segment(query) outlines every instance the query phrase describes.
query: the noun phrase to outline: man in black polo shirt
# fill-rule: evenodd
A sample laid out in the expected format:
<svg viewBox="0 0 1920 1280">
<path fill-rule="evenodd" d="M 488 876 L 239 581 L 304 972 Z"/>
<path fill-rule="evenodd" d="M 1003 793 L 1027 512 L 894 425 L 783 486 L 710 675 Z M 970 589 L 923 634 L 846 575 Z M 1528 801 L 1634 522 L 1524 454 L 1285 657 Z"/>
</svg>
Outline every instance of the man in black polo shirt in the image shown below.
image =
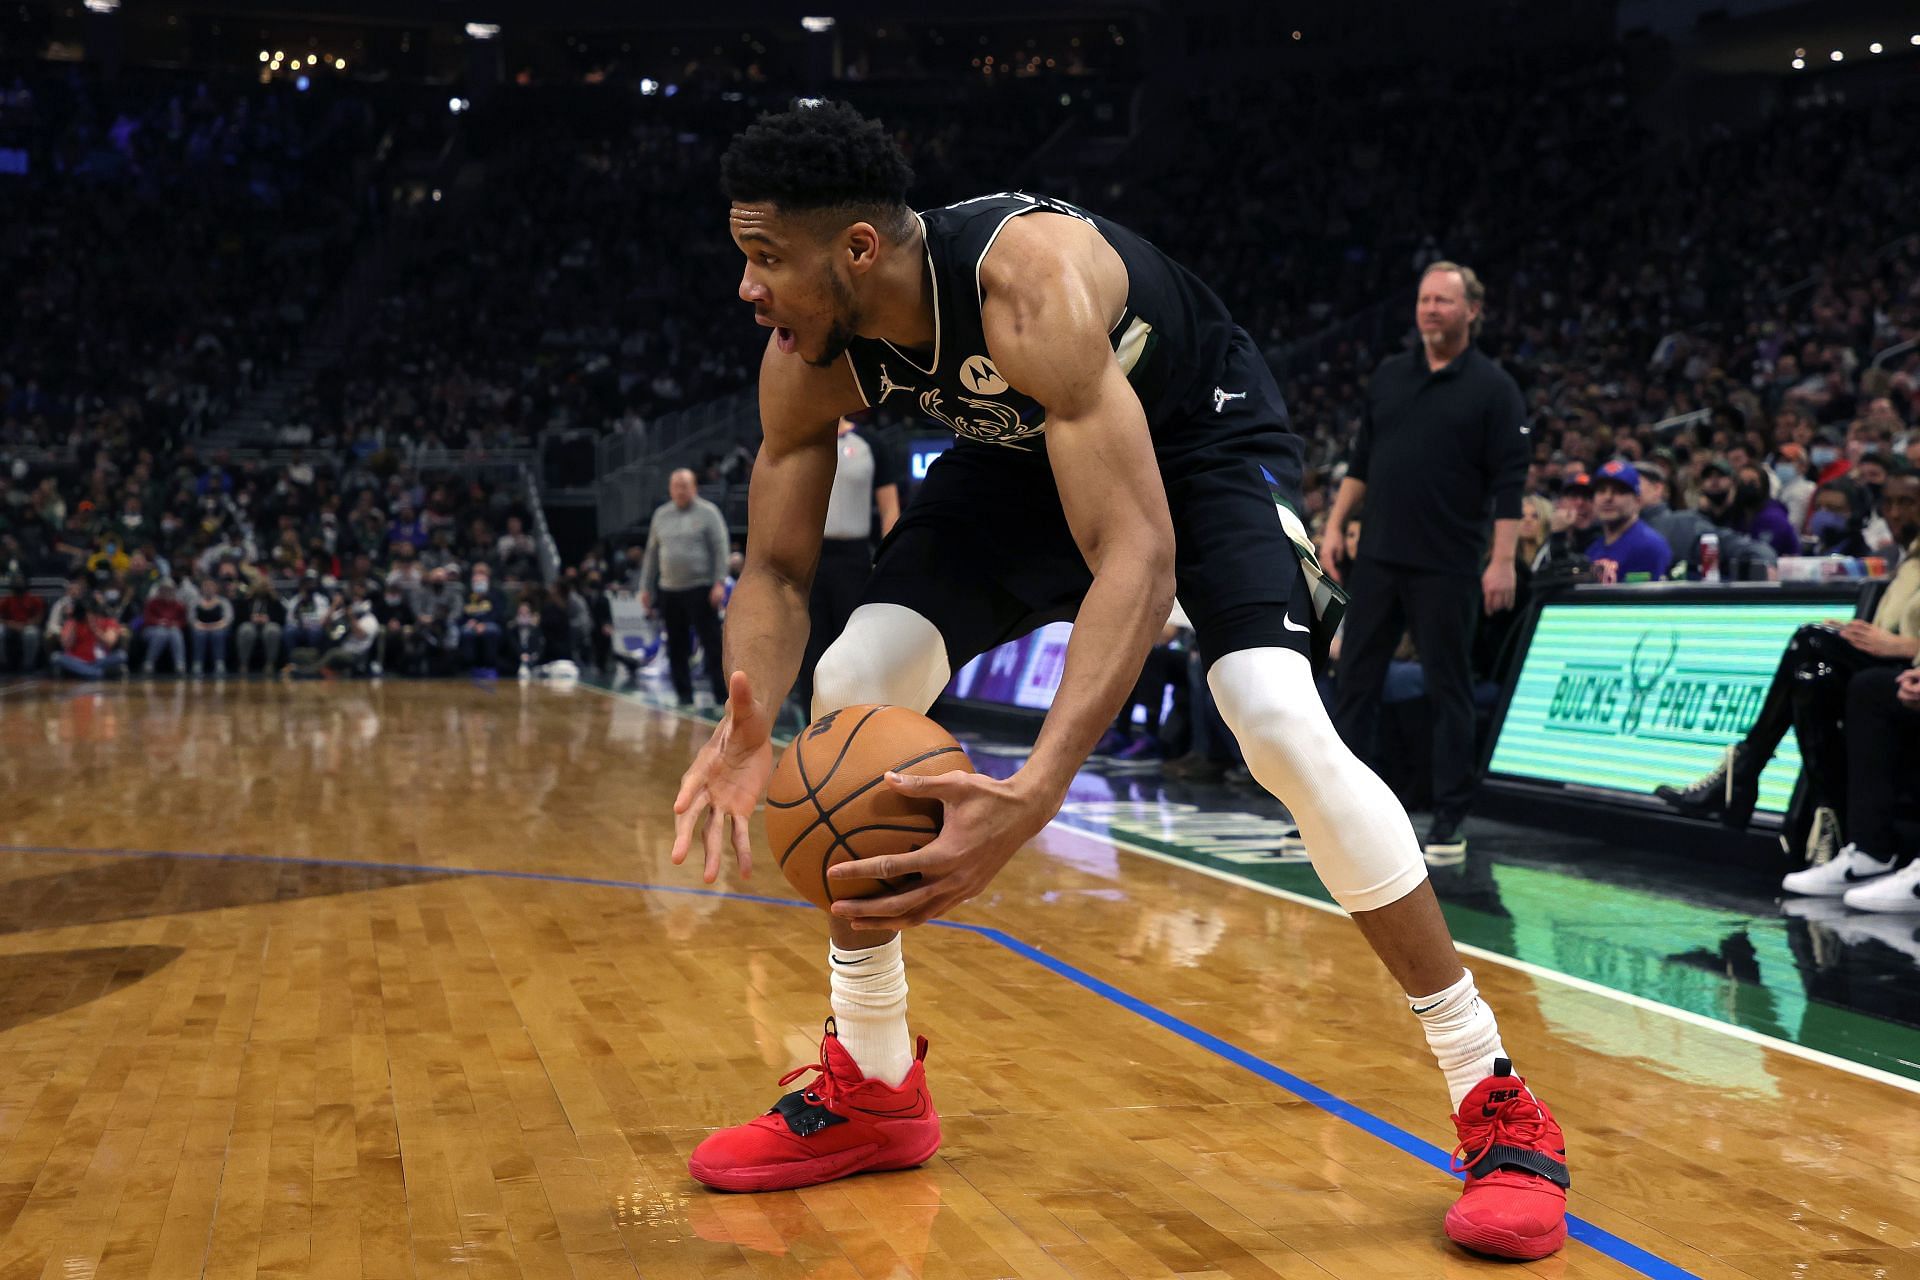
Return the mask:
<svg viewBox="0 0 1920 1280">
<path fill-rule="evenodd" d="M 1484 288 L 1471 268 L 1437 261 L 1423 273 L 1415 312 L 1422 348 L 1385 359 L 1370 380 L 1365 418 L 1321 540 L 1320 561 L 1336 567 L 1345 557 L 1339 530 L 1366 500 L 1360 551 L 1343 578 L 1351 595 L 1334 709 L 1334 722 L 1355 753 L 1370 757 L 1384 676 L 1403 631 L 1410 629 L 1425 673 L 1433 720 L 1434 819 L 1424 845 L 1429 855 L 1457 855 L 1466 849 L 1461 827 L 1478 781 L 1469 655 L 1479 614 L 1511 609 L 1515 591 L 1515 551 L 1531 443 L 1524 401 L 1513 379 L 1471 344 L 1480 329 Z M 1491 559 L 1486 552 L 1489 515 L 1494 532 Z"/>
</svg>

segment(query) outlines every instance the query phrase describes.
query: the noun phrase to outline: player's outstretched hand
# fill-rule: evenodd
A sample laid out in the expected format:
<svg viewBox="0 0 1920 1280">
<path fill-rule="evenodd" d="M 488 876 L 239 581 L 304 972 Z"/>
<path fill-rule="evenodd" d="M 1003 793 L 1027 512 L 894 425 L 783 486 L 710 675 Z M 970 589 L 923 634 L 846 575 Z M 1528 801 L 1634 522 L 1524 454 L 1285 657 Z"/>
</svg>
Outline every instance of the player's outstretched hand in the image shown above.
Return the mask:
<svg viewBox="0 0 1920 1280">
<path fill-rule="evenodd" d="M 739 876 L 746 879 L 751 873 L 750 821 L 767 788 L 773 767 L 770 713 L 755 702 L 746 673 L 735 670 L 730 679 L 727 711 L 684 775 L 673 807 L 675 834 L 670 860 L 676 865 L 682 864 L 698 838 L 705 818 L 703 880 L 710 885 L 718 879 L 725 848 L 731 842 Z"/>
<path fill-rule="evenodd" d="M 1027 794 L 1016 778 L 1003 780 L 976 773 L 956 771 L 932 776 L 887 773 L 886 783 L 901 794 L 940 800 L 945 811 L 941 833 L 930 843 L 913 853 L 886 855 L 839 863 L 828 870 L 828 879 L 918 877 L 912 887 L 886 896 L 836 901 L 831 912 L 863 929 L 901 930 L 937 918 L 981 893 L 1023 844 L 1033 838 L 1057 812 L 1060 803 Z"/>
</svg>

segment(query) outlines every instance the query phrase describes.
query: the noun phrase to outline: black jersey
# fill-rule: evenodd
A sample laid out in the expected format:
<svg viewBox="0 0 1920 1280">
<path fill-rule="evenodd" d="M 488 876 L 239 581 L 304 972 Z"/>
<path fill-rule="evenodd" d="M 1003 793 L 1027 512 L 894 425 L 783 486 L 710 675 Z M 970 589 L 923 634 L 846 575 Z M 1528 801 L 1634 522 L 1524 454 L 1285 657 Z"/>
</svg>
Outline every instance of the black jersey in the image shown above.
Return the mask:
<svg viewBox="0 0 1920 1280">
<path fill-rule="evenodd" d="M 1007 222 L 1034 212 L 1070 216 L 1091 224 L 1118 253 L 1130 277 L 1127 305 L 1109 335 L 1117 360 L 1140 399 L 1158 451 L 1179 450 L 1202 443 L 1227 427 L 1219 398 L 1238 399 L 1246 392 L 1216 385 L 1236 330 L 1226 307 L 1205 284 L 1142 237 L 1121 226 L 1057 199 L 1017 192 L 983 196 L 920 213 L 934 297 L 935 339 L 931 355 L 908 352 L 882 339 L 855 338 L 846 354 L 867 406 L 912 407 L 949 427 L 961 440 L 1033 450 L 1045 426 L 1045 408 L 1007 384 L 988 355 L 981 315 L 980 265 Z"/>
</svg>

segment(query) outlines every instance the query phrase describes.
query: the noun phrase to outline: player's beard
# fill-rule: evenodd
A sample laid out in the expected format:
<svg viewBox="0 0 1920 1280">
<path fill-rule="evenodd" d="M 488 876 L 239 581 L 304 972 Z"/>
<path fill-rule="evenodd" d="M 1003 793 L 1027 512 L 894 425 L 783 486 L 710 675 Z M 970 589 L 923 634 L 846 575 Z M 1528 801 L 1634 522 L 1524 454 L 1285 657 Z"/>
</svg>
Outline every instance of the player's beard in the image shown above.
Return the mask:
<svg viewBox="0 0 1920 1280">
<path fill-rule="evenodd" d="M 830 367 L 843 356 L 851 342 L 859 334 L 860 314 L 857 300 L 850 286 L 836 273 L 829 270 L 827 277 L 828 287 L 833 299 L 834 316 L 826 337 L 822 355 L 818 358 L 808 358 L 806 363 L 821 368 Z"/>
</svg>

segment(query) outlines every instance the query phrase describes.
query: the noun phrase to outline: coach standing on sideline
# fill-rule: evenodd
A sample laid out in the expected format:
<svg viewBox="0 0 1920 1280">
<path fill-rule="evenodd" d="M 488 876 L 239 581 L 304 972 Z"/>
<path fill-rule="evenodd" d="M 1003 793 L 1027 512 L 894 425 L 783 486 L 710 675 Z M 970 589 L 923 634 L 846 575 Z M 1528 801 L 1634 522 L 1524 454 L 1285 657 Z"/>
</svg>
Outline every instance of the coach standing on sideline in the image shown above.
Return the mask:
<svg viewBox="0 0 1920 1280">
<path fill-rule="evenodd" d="M 688 629 L 697 632 L 716 706 L 725 706 L 727 694 L 718 611 L 724 600 L 730 542 L 724 518 L 716 505 L 698 497 L 692 470 L 674 470 L 669 479 L 670 500 L 653 512 L 641 567 L 641 605 L 647 610 L 659 606 L 665 626 L 672 682 L 679 702 L 685 706 L 693 701 Z"/>
<path fill-rule="evenodd" d="M 812 720 L 813 669 L 828 646 L 841 634 L 860 599 L 873 565 L 873 531 L 877 512 L 880 537 L 885 538 L 901 514 L 899 478 L 892 452 L 875 431 L 843 416 L 838 425 L 835 476 L 829 502 L 820 556 L 809 598 L 810 632 L 794 696 L 807 722 Z"/>
<path fill-rule="evenodd" d="M 1365 417 L 1318 552 L 1324 565 L 1340 564 L 1346 518 L 1366 501 L 1358 556 L 1344 577 L 1350 595 L 1334 710 L 1335 724 L 1353 751 L 1370 759 L 1385 673 L 1403 631 L 1410 629 L 1425 673 L 1433 720 L 1432 753 L 1434 816 L 1424 847 L 1429 855 L 1462 854 L 1467 846 L 1461 828 L 1478 782 L 1470 656 L 1479 610 L 1489 615 L 1512 608 L 1515 594 L 1515 553 L 1530 443 L 1524 401 L 1513 379 L 1471 343 L 1480 330 L 1484 288 L 1471 268 L 1437 261 L 1423 273 L 1415 311 L 1422 349 L 1385 359 L 1370 380 Z M 1493 554 L 1487 555 L 1488 514 L 1493 517 Z"/>
</svg>

